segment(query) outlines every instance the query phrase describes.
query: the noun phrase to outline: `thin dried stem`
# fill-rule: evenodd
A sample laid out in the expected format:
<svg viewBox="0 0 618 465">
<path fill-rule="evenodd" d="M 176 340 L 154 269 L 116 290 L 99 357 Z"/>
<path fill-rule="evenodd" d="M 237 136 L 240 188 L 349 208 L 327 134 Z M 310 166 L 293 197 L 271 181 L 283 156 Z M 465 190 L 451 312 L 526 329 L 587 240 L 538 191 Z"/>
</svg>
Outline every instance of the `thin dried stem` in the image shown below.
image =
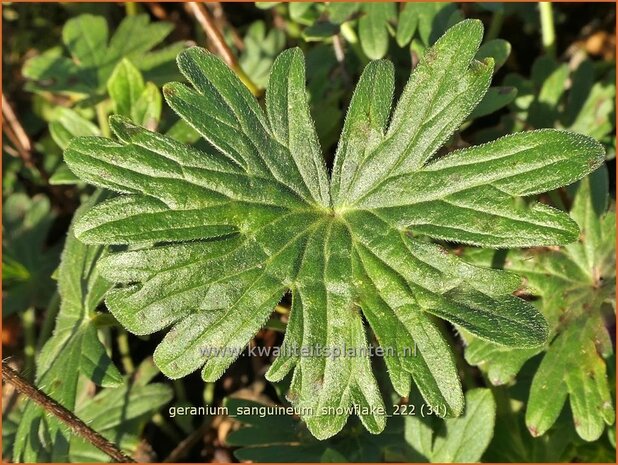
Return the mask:
<svg viewBox="0 0 618 465">
<path fill-rule="evenodd" d="M 240 51 L 245 51 L 245 45 L 242 38 L 236 29 L 228 20 L 223 7 L 220 2 L 209 2 L 208 7 L 212 12 L 214 18 L 220 29 L 225 29 L 229 30 L 232 39 L 235 47 Z"/>
<path fill-rule="evenodd" d="M 147 2 L 146 5 L 150 11 L 157 19 L 162 20 L 166 20 L 168 16 L 166 11 L 160 3 L 156 2 Z"/>
<path fill-rule="evenodd" d="M 238 64 L 237 60 L 233 53 L 225 41 L 223 35 L 216 26 L 214 19 L 208 10 L 202 3 L 196 2 L 188 2 L 184 5 L 188 12 L 194 16 L 212 43 L 215 53 L 222 57 L 226 64 L 232 68 L 235 68 Z"/>
<path fill-rule="evenodd" d="M 33 385 L 12 368 L 4 359 L 2 365 L 2 378 L 14 386 L 16 390 L 25 395 L 31 400 L 42 407 L 45 411 L 50 413 L 70 428 L 72 431 L 119 463 L 135 463 L 132 459 L 104 437 L 100 434 L 88 426 L 74 414 L 63 406 Z"/>
<path fill-rule="evenodd" d="M 171 452 L 163 461 L 163 463 L 174 463 L 186 457 L 194 446 L 204 437 L 210 427 L 210 422 L 206 421 L 198 429 L 194 431 L 186 438 L 178 443 L 176 447 Z"/>
<path fill-rule="evenodd" d="M 203 3 L 197 2 L 187 2 L 184 7 L 198 22 L 210 40 L 215 53 L 223 59 L 229 67 L 233 69 L 241 80 L 254 95 L 259 95 L 260 91 L 245 72 L 241 68 L 235 56 L 230 48 L 225 41 L 223 35 L 216 25 L 213 17 Z"/>
<path fill-rule="evenodd" d="M 26 133 L 11 106 L 2 93 L 2 100 L 3 130 L 18 152 L 19 156 L 28 167 L 34 166 L 31 153 L 32 147 L 31 143 Z"/>
</svg>

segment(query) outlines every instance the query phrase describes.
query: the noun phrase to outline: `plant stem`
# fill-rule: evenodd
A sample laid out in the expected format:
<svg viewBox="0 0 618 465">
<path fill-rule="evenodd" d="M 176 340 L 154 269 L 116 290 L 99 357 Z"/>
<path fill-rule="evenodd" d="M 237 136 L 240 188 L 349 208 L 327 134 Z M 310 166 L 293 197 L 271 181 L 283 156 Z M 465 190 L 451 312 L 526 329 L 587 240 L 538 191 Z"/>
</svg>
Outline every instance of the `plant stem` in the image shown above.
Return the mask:
<svg viewBox="0 0 618 465">
<path fill-rule="evenodd" d="M 131 463 L 135 461 L 133 460 L 99 433 L 95 431 L 87 425 L 73 413 L 33 385 L 13 369 L 4 359 L 2 362 L 2 378 L 14 386 L 15 389 L 43 408 L 46 412 L 50 413 L 67 426 L 76 434 L 106 454 L 117 462 L 122 463 Z"/>
<path fill-rule="evenodd" d="M 174 463 L 186 457 L 190 451 L 204 436 L 207 433 L 211 422 L 209 417 L 202 424 L 199 428 L 194 431 L 186 438 L 179 442 L 169 455 L 164 459 L 163 463 Z"/>
<path fill-rule="evenodd" d="M 363 66 L 367 65 L 370 61 L 362 50 L 357 34 L 348 22 L 343 22 L 340 27 L 340 31 L 342 36 L 347 42 L 350 46 L 352 50 L 357 56 Z"/>
<path fill-rule="evenodd" d="M 25 344 L 24 351 L 24 367 L 23 372 L 27 380 L 31 382 L 34 378 L 35 370 L 35 364 L 34 360 L 36 347 L 35 320 L 35 311 L 34 307 L 30 307 L 21 314 L 21 318 L 24 331 Z"/>
<path fill-rule="evenodd" d="M 8 140 L 13 144 L 16 154 L 6 151 L 9 153 L 20 158 L 26 167 L 36 170 L 47 183 L 49 180 L 49 176 L 39 161 L 35 160 L 32 154 L 32 144 L 28 136 L 8 100 L 2 95 L 2 132 L 6 135 Z"/>
<path fill-rule="evenodd" d="M 555 29 L 553 15 L 553 7 L 551 2 L 540 2 L 539 4 L 542 38 L 542 42 L 545 53 L 552 57 L 556 58 L 556 42 Z"/>
<path fill-rule="evenodd" d="M 135 2 L 127 1 L 129 2 L 125 2 L 125 7 L 126 15 L 129 16 L 134 16 L 138 14 L 138 4 Z"/>
<path fill-rule="evenodd" d="M 156 413 L 152 418 L 152 422 L 157 426 L 169 437 L 174 441 L 179 442 L 183 439 L 178 432 L 172 427 L 160 413 Z"/>
<path fill-rule="evenodd" d="M 126 374 L 130 375 L 134 373 L 135 369 L 130 353 L 129 345 L 128 334 L 125 330 L 120 330 L 117 337 L 117 342 L 119 350 L 121 356 L 121 360 L 124 370 Z"/>
<path fill-rule="evenodd" d="M 107 119 L 108 115 L 107 110 L 105 107 L 105 102 L 101 102 L 96 105 L 96 111 L 99 128 L 101 129 L 101 132 L 104 137 L 111 137 L 111 131 Z"/>
<path fill-rule="evenodd" d="M 488 41 L 496 38 L 499 36 L 504 20 L 504 10 L 498 10 L 494 12 L 485 40 Z"/>
</svg>

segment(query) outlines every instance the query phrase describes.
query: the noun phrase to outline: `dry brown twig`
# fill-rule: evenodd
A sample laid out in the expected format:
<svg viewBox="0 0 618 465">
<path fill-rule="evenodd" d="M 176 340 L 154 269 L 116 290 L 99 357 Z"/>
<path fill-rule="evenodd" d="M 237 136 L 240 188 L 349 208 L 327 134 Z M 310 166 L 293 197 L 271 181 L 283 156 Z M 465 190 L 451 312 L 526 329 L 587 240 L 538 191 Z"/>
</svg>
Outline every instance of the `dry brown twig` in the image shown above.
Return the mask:
<svg viewBox="0 0 618 465">
<path fill-rule="evenodd" d="M 26 380 L 3 359 L 2 366 L 2 379 L 14 386 L 16 390 L 25 395 L 31 400 L 42 407 L 45 411 L 50 413 L 70 428 L 72 431 L 119 463 L 132 463 L 135 461 L 123 452 L 115 445 L 109 441 L 99 433 L 95 431 L 83 422 L 80 418 Z"/>
<path fill-rule="evenodd" d="M 241 52 L 245 50 L 245 46 L 243 41 L 241 37 L 236 29 L 228 20 L 223 7 L 220 2 L 209 2 L 207 5 L 210 10 L 211 10 L 216 22 L 221 30 L 225 29 L 229 30 L 231 37 L 235 47 Z"/>
<path fill-rule="evenodd" d="M 240 66 L 237 59 L 232 51 L 225 41 L 222 33 L 217 27 L 211 14 L 202 2 L 188 2 L 184 4 L 187 12 L 193 16 L 200 25 L 210 40 L 215 53 L 220 56 L 231 69 L 233 69 L 241 80 L 254 95 L 260 95 L 260 91 Z"/>
<path fill-rule="evenodd" d="M 194 16 L 212 43 L 215 53 L 222 57 L 227 65 L 234 69 L 238 64 L 236 58 L 231 50 L 226 43 L 222 34 L 217 27 L 211 14 L 202 2 L 187 2 L 185 5 L 186 10 L 192 15 Z"/>
<path fill-rule="evenodd" d="M 28 137 L 11 106 L 2 93 L 2 122 L 3 130 L 13 145 L 14 145 L 18 155 L 29 168 L 34 166 L 31 153 L 32 147 Z"/>
</svg>

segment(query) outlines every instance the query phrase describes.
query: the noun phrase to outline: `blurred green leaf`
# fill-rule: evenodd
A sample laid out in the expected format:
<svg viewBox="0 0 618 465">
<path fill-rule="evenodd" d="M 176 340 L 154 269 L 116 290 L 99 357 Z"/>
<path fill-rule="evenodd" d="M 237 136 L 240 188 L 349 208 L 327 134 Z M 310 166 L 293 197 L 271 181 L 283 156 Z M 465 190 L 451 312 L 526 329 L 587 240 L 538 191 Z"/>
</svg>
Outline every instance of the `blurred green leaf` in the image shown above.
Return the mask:
<svg viewBox="0 0 618 465">
<path fill-rule="evenodd" d="M 175 75 L 174 58 L 186 46 L 179 42 L 153 51 L 170 33 L 173 27 L 170 23 L 162 22 L 151 23 L 148 15 L 143 14 L 125 17 L 119 25 L 114 34 L 108 39 L 108 26 L 104 17 L 84 14 L 68 20 L 63 29 L 63 42 L 71 58 L 64 56 L 61 48 L 57 47 L 30 59 L 24 65 L 22 72 L 29 81 L 28 88 L 34 92 L 49 91 L 57 93 L 77 94 L 82 97 L 96 97 L 103 94 L 108 80 L 116 66 L 123 58 L 127 58 L 135 63 L 147 79 L 159 83 L 169 80 Z"/>
<path fill-rule="evenodd" d="M 395 4 L 390 2 L 379 3 L 377 2 L 368 2 L 361 5 L 362 11 L 358 25 L 358 32 L 362 48 L 366 55 L 372 60 L 376 60 L 384 57 L 388 49 L 389 33 L 387 26 L 389 21 L 393 21 L 396 17 L 396 11 Z"/>
<path fill-rule="evenodd" d="M 484 462 L 523 463 L 571 462 L 576 461 L 576 450 L 574 446 L 578 440 L 571 421 L 563 414 L 553 428 L 542 436 L 536 438 L 531 436 L 525 424 L 525 404 L 517 399 L 515 388 L 503 387 L 491 389 L 496 399 L 497 407 L 496 425 L 491 443 L 482 458 Z M 525 388 L 529 388 L 528 382 Z"/>
<path fill-rule="evenodd" d="M 96 328 L 91 323 L 91 318 L 110 285 L 99 276 L 96 264 L 103 253 L 103 247 L 85 245 L 78 241 L 71 231 L 65 245 L 58 274 L 58 282 L 61 304 L 54 332 L 43 348 L 37 359 L 36 383 L 44 392 L 70 410 L 75 410 L 79 377 L 84 376 L 100 386 L 109 387 L 117 386 L 123 383 L 123 379 L 107 354 L 106 349 L 99 340 Z M 18 428 L 13 457 L 16 462 L 67 461 L 69 457 L 69 442 L 72 435 L 56 418 L 48 415 L 36 404 L 29 402 L 26 406 Z M 76 219 L 101 198 L 97 193 L 76 213 Z"/>
<path fill-rule="evenodd" d="M 474 110 L 469 117 L 470 120 L 491 114 L 506 106 L 514 100 L 517 94 L 517 90 L 512 87 L 490 87 L 481 101 Z"/>
<path fill-rule="evenodd" d="M 582 230 L 579 241 L 558 250 L 544 249 L 533 249 L 523 252 L 511 251 L 507 257 L 506 268 L 526 277 L 529 291 L 541 297 L 540 307 L 552 330 L 552 335 L 541 363 L 533 379 L 526 414 L 526 423 L 533 436 L 541 436 L 555 423 L 568 397 L 578 435 L 589 442 L 601 437 L 606 424 L 613 425 L 615 414 L 609 387 L 605 361 L 613 352 L 606 319 L 615 319 L 612 309 L 615 305 L 615 213 L 608 210 L 608 182 L 606 169 L 602 167 L 578 184 L 570 214 Z M 502 384 L 511 380 L 526 360 L 540 351 L 532 350 L 511 350 L 475 340 L 466 348 L 466 358 L 470 363 L 479 364 L 487 370 L 493 384 Z"/>
<path fill-rule="evenodd" d="M 493 58 L 495 66 L 494 71 L 495 73 L 507 60 L 511 51 L 511 47 L 510 43 L 502 39 L 493 39 L 482 44 L 477 53 L 476 58 L 478 60 L 482 60 L 489 57 Z"/>
<path fill-rule="evenodd" d="M 327 5 L 327 9 L 329 20 L 337 24 L 340 24 L 351 19 L 359 10 L 362 6 L 357 2 L 329 2 Z"/>
<path fill-rule="evenodd" d="M 254 83 L 262 89 L 266 87 L 268 83 L 268 79 L 272 65 L 276 57 L 285 47 L 286 39 L 285 33 L 281 30 L 276 28 L 270 28 L 267 33 L 266 24 L 262 20 L 251 23 L 243 39 L 245 48 L 240 56 L 239 61 L 242 68 L 251 78 Z"/>
<path fill-rule="evenodd" d="M 52 212 L 49 199 L 40 194 L 31 198 L 21 192 L 10 195 L 3 203 L 3 259 L 2 263 L 3 273 L 3 317 L 34 307 L 41 308 L 46 307 L 55 289 L 55 284 L 51 278 L 52 273 L 58 264 L 61 244 L 47 245 L 49 230 L 56 215 Z"/>
<path fill-rule="evenodd" d="M 58 107 L 54 112 L 53 120 L 49 124 L 50 133 L 54 141 L 60 148 L 64 150 L 72 139 L 76 137 L 87 136 L 97 136 L 101 134 L 99 128 L 91 122 L 72 109 L 63 107 Z"/>
<path fill-rule="evenodd" d="M 408 44 L 412 39 L 416 31 L 419 18 L 417 9 L 415 3 L 409 2 L 411 3 L 405 3 L 400 13 L 397 24 L 396 40 L 399 46 L 402 47 Z"/>
<path fill-rule="evenodd" d="M 161 383 L 130 382 L 116 388 L 103 389 L 96 395 L 83 401 L 76 409 L 76 415 L 96 431 L 100 433 L 124 451 L 135 451 L 139 444 L 139 434 L 148 420 L 164 405 L 171 401 L 173 394 L 171 387 Z M 73 436 L 70 441 L 70 452 L 69 456 L 71 462 L 109 462 L 110 458 L 98 449 L 78 436 Z M 139 368 L 136 377 L 140 377 L 140 372 L 144 370 L 151 370 L 154 365 L 151 359 L 146 359 Z"/>
<path fill-rule="evenodd" d="M 445 426 L 446 432 L 444 436 L 437 435 L 434 441 L 431 457 L 431 461 L 441 463 L 449 462 L 458 463 L 479 461 L 483 453 L 487 447 L 493 435 L 496 411 L 496 405 L 490 389 L 472 389 L 466 393 L 466 409 L 463 415 L 457 418 L 450 418 L 445 420 Z"/>
<path fill-rule="evenodd" d="M 116 67 L 107 83 L 108 91 L 113 104 L 115 113 L 130 118 L 134 123 L 152 130 L 157 128 L 161 116 L 162 106 L 162 99 L 158 88 L 151 82 L 145 83 L 141 73 L 126 57 Z"/>
</svg>

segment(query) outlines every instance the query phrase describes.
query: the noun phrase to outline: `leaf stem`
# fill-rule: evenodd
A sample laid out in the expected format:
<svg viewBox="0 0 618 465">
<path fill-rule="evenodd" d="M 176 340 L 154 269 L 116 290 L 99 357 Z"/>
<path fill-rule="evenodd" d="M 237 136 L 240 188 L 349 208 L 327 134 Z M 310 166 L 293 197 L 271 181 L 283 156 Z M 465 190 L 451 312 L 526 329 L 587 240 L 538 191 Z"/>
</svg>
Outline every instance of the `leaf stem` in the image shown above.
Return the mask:
<svg viewBox="0 0 618 465">
<path fill-rule="evenodd" d="M 15 150 L 8 151 L 6 152 L 21 159 L 25 167 L 37 171 L 47 183 L 49 180 L 49 175 L 43 167 L 40 161 L 34 159 L 32 151 L 32 144 L 27 134 L 8 100 L 2 95 L 2 131 L 13 145 Z"/>
<path fill-rule="evenodd" d="M 553 7 L 551 2 L 540 2 L 539 4 L 542 39 L 543 48 L 548 55 L 555 58 L 556 56 L 556 40 L 553 13 Z"/>
<path fill-rule="evenodd" d="M 134 373 L 135 369 L 130 353 L 128 334 L 126 330 L 120 330 L 117 337 L 117 342 L 119 350 L 121 357 L 121 361 L 126 374 L 130 375 Z"/>
<path fill-rule="evenodd" d="M 96 105 L 96 112 L 97 116 L 98 124 L 101 130 L 102 135 L 105 137 L 111 137 L 111 132 L 107 118 L 108 116 L 107 110 L 105 107 L 105 102 L 101 102 Z"/>
<path fill-rule="evenodd" d="M 174 463 L 186 457 L 190 451 L 204 436 L 209 431 L 211 421 L 209 417 L 202 424 L 201 426 L 194 431 L 187 437 L 178 443 L 176 447 L 172 451 L 163 461 L 163 463 Z"/>
<path fill-rule="evenodd" d="M 24 352 L 24 367 L 23 371 L 24 375 L 28 381 L 32 381 L 34 379 L 35 367 L 35 362 L 34 362 L 36 347 L 35 320 L 35 311 L 34 307 L 30 307 L 21 314 L 21 319 L 24 332 L 25 343 Z"/>
<path fill-rule="evenodd" d="M 138 5 L 136 2 L 128 1 L 129 2 L 125 2 L 125 7 L 126 15 L 129 16 L 134 16 L 138 14 Z"/>
<path fill-rule="evenodd" d="M 156 413 L 152 418 L 152 422 L 162 430 L 168 437 L 174 441 L 179 442 L 183 439 L 178 432 L 172 427 L 160 413 Z"/>
<path fill-rule="evenodd" d="M 2 378 L 14 386 L 15 389 L 43 408 L 46 412 L 50 413 L 67 426 L 76 434 L 106 454 L 117 462 L 122 463 L 134 463 L 132 459 L 107 439 L 84 423 L 80 418 L 43 392 L 18 373 L 4 360 L 2 362 Z"/>
</svg>

